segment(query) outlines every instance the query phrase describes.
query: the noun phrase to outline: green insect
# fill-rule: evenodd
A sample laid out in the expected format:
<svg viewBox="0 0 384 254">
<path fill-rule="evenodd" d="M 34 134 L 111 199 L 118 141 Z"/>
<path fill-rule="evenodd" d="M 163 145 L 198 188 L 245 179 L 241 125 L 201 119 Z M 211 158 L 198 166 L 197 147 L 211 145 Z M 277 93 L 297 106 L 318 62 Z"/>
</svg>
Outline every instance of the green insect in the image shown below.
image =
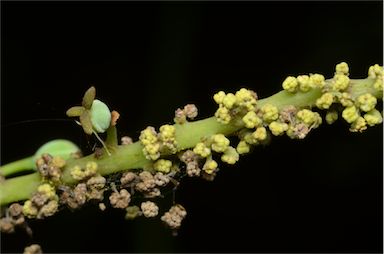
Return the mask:
<svg viewBox="0 0 384 254">
<path fill-rule="evenodd" d="M 108 130 L 111 124 L 112 117 L 111 112 L 106 104 L 99 100 L 95 99 L 96 93 L 95 87 L 91 86 L 85 93 L 82 102 L 82 106 L 74 106 L 67 110 L 66 114 L 70 117 L 79 117 L 80 122 L 76 121 L 79 125 L 81 125 L 85 133 L 89 135 L 95 134 L 98 140 L 100 141 L 107 152 L 110 156 L 110 153 L 107 148 L 105 144 L 102 140 L 98 135 L 98 133 L 103 133 Z"/>
</svg>

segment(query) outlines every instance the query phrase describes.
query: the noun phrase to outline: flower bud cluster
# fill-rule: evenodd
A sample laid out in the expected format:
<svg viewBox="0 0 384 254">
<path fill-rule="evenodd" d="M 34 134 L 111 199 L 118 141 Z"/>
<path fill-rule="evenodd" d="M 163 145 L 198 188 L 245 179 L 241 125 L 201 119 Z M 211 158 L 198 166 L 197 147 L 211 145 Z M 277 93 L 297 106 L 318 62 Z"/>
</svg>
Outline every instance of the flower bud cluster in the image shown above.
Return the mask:
<svg viewBox="0 0 384 254">
<path fill-rule="evenodd" d="M 23 214 L 29 218 L 35 218 L 42 219 L 51 216 L 58 211 L 58 202 L 59 198 L 55 191 L 55 187 L 48 183 L 44 183 L 37 187 L 37 192 L 33 194 L 33 196 L 28 200 L 24 202 L 23 209 Z"/>
<path fill-rule="evenodd" d="M 36 160 L 36 165 L 39 172 L 43 178 L 44 180 L 53 182 L 58 183 L 62 174 L 62 170 L 64 167 L 66 163 L 64 159 L 58 156 L 52 157 L 51 155 L 47 154 L 43 154 L 41 157 Z"/>
<path fill-rule="evenodd" d="M 151 160 L 155 160 L 159 159 L 161 155 L 166 155 L 175 154 L 177 151 L 177 144 L 175 136 L 176 130 L 174 126 L 170 125 L 164 125 L 160 127 L 160 131 L 161 132 L 157 133 L 154 128 L 150 126 L 141 132 L 139 139 L 144 147 L 143 152 L 147 159 Z"/>
</svg>

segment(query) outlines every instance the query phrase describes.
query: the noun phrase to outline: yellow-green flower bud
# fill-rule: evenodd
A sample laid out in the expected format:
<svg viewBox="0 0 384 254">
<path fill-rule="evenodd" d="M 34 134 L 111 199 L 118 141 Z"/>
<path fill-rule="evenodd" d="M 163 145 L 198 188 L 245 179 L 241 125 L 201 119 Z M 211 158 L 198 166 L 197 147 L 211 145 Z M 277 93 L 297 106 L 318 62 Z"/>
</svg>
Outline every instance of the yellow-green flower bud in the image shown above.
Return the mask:
<svg viewBox="0 0 384 254">
<path fill-rule="evenodd" d="M 250 132 L 244 135 L 244 141 L 249 144 L 254 145 L 258 143 L 258 141 L 254 136 L 252 132 Z"/>
<path fill-rule="evenodd" d="M 41 184 L 43 185 L 39 185 L 37 191 L 42 194 L 46 196 L 47 198 L 51 199 L 55 197 L 56 196 L 55 189 L 54 187 L 49 184 Z"/>
<path fill-rule="evenodd" d="M 232 147 L 228 147 L 225 151 L 223 155 L 221 156 L 221 160 L 229 164 L 235 164 L 239 159 L 239 155 L 236 150 L 236 149 Z"/>
<path fill-rule="evenodd" d="M 231 117 L 228 109 L 227 108 L 220 105 L 220 106 L 215 113 L 215 116 L 220 123 L 227 124 L 231 121 Z"/>
<path fill-rule="evenodd" d="M 29 218 L 33 218 L 37 216 L 38 212 L 37 206 L 36 208 L 32 203 L 31 200 L 28 200 L 24 202 L 23 209 L 23 214 Z"/>
<path fill-rule="evenodd" d="M 172 125 L 162 125 L 160 128 L 160 139 L 163 141 L 174 141 L 175 139 L 175 134 L 176 130 L 174 126 Z"/>
<path fill-rule="evenodd" d="M 374 109 L 368 112 L 364 115 L 364 118 L 369 126 L 373 126 L 382 123 L 383 119 L 382 116 L 378 110 Z"/>
<path fill-rule="evenodd" d="M 263 120 L 267 122 L 271 122 L 277 120 L 279 116 L 278 112 L 278 108 L 277 107 L 270 104 L 265 104 L 261 109 Z"/>
<path fill-rule="evenodd" d="M 366 123 L 367 124 L 365 119 L 363 117 L 359 116 L 357 120 L 352 123 L 350 130 L 352 132 L 362 132 L 367 129 Z"/>
<path fill-rule="evenodd" d="M 321 97 L 316 100 L 316 106 L 321 109 L 327 109 L 332 105 L 333 101 L 333 95 L 330 93 L 324 93 Z"/>
<path fill-rule="evenodd" d="M 211 174 L 214 173 L 218 166 L 217 162 L 214 160 L 213 160 L 210 158 L 209 160 L 208 158 L 203 167 L 203 169 L 207 174 Z"/>
<path fill-rule="evenodd" d="M 330 124 L 334 123 L 338 118 L 338 114 L 337 111 L 333 110 L 332 111 L 328 111 L 325 118 L 327 123 Z"/>
<path fill-rule="evenodd" d="M 254 111 L 249 111 L 242 119 L 242 120 L 247 128 L 253 128 L 258 126 L 262 124 L 262 120 L 258 117 Z"/>
<path fill-rule="evenodd" d="M 302 92 L 306 92 L 310 90 L 311 86 L 310 85 L 310 79 L 308 75 L 301 75 L 297 77 L 297 82 L 298 80 L 299 87 Z"/>
<path fill-rule="evenodd" d="M 211 153 L 210 147 L 209 149 L 204 143 L 200 142 L 198 143 L 197 143 L 193 150 L 194 153 L 201 156 L 202 157 L 206 157 L 210 155 Z"/>
<path fill-rule="evenodd" d="M 70 173 L 72 177 L 76 180 L 80 180 L 79 181 L 94 175 L 97 171 L 97 163 L 95 162 L 88 162 L 85 168 L 81 168 L 81 167 L 77 165 L 72 168 Z"/>
<path fill-rule="evenodd" d="M 347 63 L 343 62 L 342 62 L 336 65 L 336 73 L 339 74 L 347 75 L 349 72 L 349 68 Z"/>
<path fill-rule="evenodd" d="M 158 143 L 152 143 L 154 144 L 150 144 L 146 145 L 143 149 L 143 152 L 146 158 L 150 160 L 157 160 L 160 156 L 160 151 L 159 153 L 160 148 L 160 144 Z"/>
<path fill-rule="evenodd" d="M 158 138 L 157 139 L 157 134 L 154 128 L 150 126 L 145 129 L 146 130 L 141 131 L 141 133 L 139 139 L 144 146 L 149 144 L 153 144 L 153 143 L 157 142 Z"/>
<path fill-rule="evenodd" d="M 383 91 L 383 77 L 378 77 L 380 78 L 377 78 L 373 86 L 374 86 L 374 88 L 378 91 Z"/>
<path fill-rule="evenodd" d="M 353 105 L 353 102 L 350 94 L 345 92 L 341 93 L 341 94 L 339 98 L 340 103 L 345 107 L 349 107 Z"/>
<path fill-rule="evenodd" d="M 320 115 L 316 112 L 312 112 L 312 111 L 307 109 L 303 109 L 298 112 L 297 115 L 298 120 L 299 120 L 308 125 L 314 125 L 319 126 L 317 125 L 321 124 L 321 119 Z"/>
<path fill-rule="evenodd" d="M 245 141 L 243 140 L 239 142 L 237 147 L 236 149 L 239 154 L 244 154 L 249 153 L 250 149 L 250 147 L 248 143 Z"/>
<path fill-rule="evenodd" d="M 217 152 L 224 152 L 228 147 L 230 143 L 229 139 L 228 139 L 222 134 L 216 134 L 211 137 L 212 142 L 211 149 Z"/>
<path fill-rule="evenodd" d="M 231 109 L 234 105 L 236 102 L 236 96 L 234 94 L 230 93 L 228 93 L 224 98 L 222 103 L 226 108 Z"/>
<path fill-rule="evenodd" d="M 349 123 L 352 123 L 357 120 L 359 116 L 359 112 L 357 108 L 355 106 L 351 106 L 346 108 L 345 108 L 342 113 L 342 117 Z"/>
<path fill-rule="evenodd" d="M 313 88 L 318 88 L 322 89 L 325 85 L 325 77 L 323 75 L 319 74 L 312 74 L 309 79 L 310 85 Z"/>
<path fill-rule="evenodd" d="M 221 91 L 220 91 L 213 96 L 213 97 L 215 101 L 217 104 L 221 104 L 226 95 L 225 92 Z"/>
<path fill-rule="evenodd" d="M 252 137 L 258 141 L 262 141 L 266 139 L 267 137 L 267 132 L 265 127 L 259 127 L 252 133 Z"/>
<path fill-rule="evenodd" d="M 376 78 L 381 76 L 382 77 L 384 73 L 384 71 L 383 67 L 378 65 L 379 64 L 376 64 L 372 66 L 371 65 L 368 71 L 368 77 L 371 78 L 375 79 Z"/>
<path fill-rule="evenodd" d="M 367 94 L 360 95 L 356 100 L 357 104 L 360 108 L 362 110 L 366 112 L 367 112 L 375 108 L 377 101 L 376 97 L 375 97 L 369 93 L 365 93 Z"/>
<path fill-rule="evenodd" d="M 342 74 L 335 74 L 332 88 L 336 91 L 342 91 L 348 88 L 349 82 L 349 78 L 346 76 Z"/>
<path fill-rule="evenodd" d="M 169 173 L 170 171 L 172 166 L 172 162 L 170 160 L 160 159 L 153 164 L 153 166 L 155 170 L 163 173 Z"/>
<path fill-rule="evenodd" d="M 256 103 L 257 105 L 257 95 L 253 92 L 244 88 L 242 88 L 234 94 L 237 100 L 237 105 L 244 107 L 249 111 L 253 111 L 255 108 Z"/>
<path fill-rule="evenodd" d="M 298 82 L 296 78 L 292 76 L 288 76 L 283 82 L 282 86 L 284 90 L 285 90 L 292 93 L 296 91 L 298 86 Z"/>
<path fill-rule="evenodd" d="M 269 124 L 269 128 L 273 135 L 278 136 L 282 134 L 287 130 L 288 130 L 288 124 L 275 121 L 274 121 Z"/>
</svg>

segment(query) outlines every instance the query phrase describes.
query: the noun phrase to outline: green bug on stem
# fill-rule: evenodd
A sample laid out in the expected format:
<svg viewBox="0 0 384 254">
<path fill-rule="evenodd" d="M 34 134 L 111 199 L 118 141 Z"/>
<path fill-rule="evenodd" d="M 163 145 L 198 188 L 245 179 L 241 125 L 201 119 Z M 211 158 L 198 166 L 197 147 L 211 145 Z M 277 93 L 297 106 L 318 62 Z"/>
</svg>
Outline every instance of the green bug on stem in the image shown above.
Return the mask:
<svg viewBox="0 0 384 254">
<path fill-rule="evenodd" d="M 98 133 L 103 133 L 108 130 L 111 125 L 111 118 L 112 120 L 111 112 L 106 104 L 99 100 L 95 99 L 96 93 L 96 89 L 92 85 L 85 93 L 82 100 L 82 106 L 74 106 L 67 110 L 66 114 L 70 117 L 79 117 L 80 122 L 75 121 L 80 125 L 81 125 L 85 133 L 89 135 L 95 134 L 98 140 L 100 141 L 107 152 L 110 156 L 110 153 L 105 144 L 102 140 L 98 135 Z"/>
</svg>

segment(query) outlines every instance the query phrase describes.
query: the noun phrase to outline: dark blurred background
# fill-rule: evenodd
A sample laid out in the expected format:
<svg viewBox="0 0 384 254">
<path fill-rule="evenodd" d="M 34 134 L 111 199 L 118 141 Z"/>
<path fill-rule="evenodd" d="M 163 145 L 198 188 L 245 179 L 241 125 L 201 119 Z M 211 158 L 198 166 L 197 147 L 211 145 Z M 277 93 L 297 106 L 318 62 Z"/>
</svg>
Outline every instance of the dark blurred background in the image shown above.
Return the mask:
<svg viewBox="0 0 384 254">
<path fill-rule="evenodd" d="M 216 108 L 211 95 L 220 90 L 235 92 L 241 87 L 252 88 L 261 97 L 266 97 L 280 90 L 285 76 L 316 72 L 332 77 L 336 63 L 343 61 L 350 63 L 351 78 L 365 78 L 370 64 L 383 64 L 383 2 L 375 2 L 9 2 L 1 1 L 2 36 L 1 135 L 2 164 L 32 154 L 42 143 L 55 138 L 68 138 L 89 150 L 95 140 L 87 141 L 80 128 L 72 121 L 66 121 L 65 110 L 79 103 L 84 92 L 90 85 L 96 85 L 98 97 L 120 112 L 119 131 L 121 135 L 130 135 L 137 141 L 139 131 L 149 125 L 156 126 L 172 122 L 174 110 L 188 103 L 195 103 L 200 111 L 199 118 L 212 116 Z M 111 210 L 102 212 L 94 205 L 75 212 L 64 211 L 47 220 L 31 222 L 35 234 L 31 240 L 22 230 L 12 235 L 1 235 L 1 252 L 22 252 L 25 246 L 32 243 L 40 243 L 45 252 L 382 252 L 382 224 L 383 134 L 382 126 L 370 128 L 363 134 L 349 133 L 348 125 L 341 121 L 331 126 L 323 125 L 301 141 L 282 137 L 274 138 L 270 146 L 256 148 L 252 154 L 245 156 L 234 166 L 223 165 L 214 183 L 198 179 L 183 179 L 175 200 L 186 207 L 188 214 L 176 238 L 158 219 L 139 219 L 133 222 L 125 221 L 123 211 Z M 170 193 L 163 202 L 162 213 L 170 207 L 173 198 Z"/>
</svg>

